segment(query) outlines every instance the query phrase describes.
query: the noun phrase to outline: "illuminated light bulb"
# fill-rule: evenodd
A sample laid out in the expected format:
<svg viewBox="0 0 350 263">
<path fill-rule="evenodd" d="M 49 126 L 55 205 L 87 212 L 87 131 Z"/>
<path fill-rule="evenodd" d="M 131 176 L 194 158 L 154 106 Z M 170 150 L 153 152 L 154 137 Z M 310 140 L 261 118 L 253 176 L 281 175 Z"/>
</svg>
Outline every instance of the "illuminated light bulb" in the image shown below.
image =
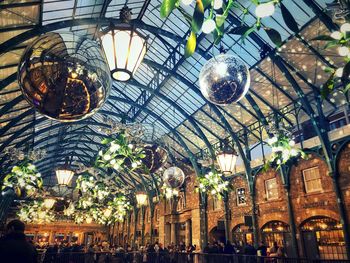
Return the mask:
<svg viewBox="0 0 350 263">
<path fill-rule="evenodd" d="M 343 72 L 343 68 L 339 68 L 335 71 L 335 75 L 340 78 L 341 76 L 342 78 Z"/>
<path fill-rule="evenodd" d="M 214 6 L 213 6 L 215 10 L 222 8 L 223 2 L 223 0 L 214 0 Z"/>
<path fill-rule="evenodd" d="M 191 4 L 193 0 L 182 0 L 181 2 L 185 5 L 190 5 Z"/>
<path fill-rule="evenodd" d="M 346 32 L 350 32 L 350 24 L 348 23 L 343 24 L 340 28 L 340 31 L 345 34 Z"/>
<path fill-rule="evenodd" d="M 342 33 L 338 31 L 333 31 L 335 32 L 332 32 L 330 36 L 335 39 L 338 40 L 340 40 L 342 37 Z"/>
<path fill-rule="evenodd" d="M 338 52 L 340 56 L 345 56 L 349 55 L 350 52 L 348 47 L 343 46 L 338 48 Z"/>
<path fill-rule="evenodd" d="M 256 7 L 255 12 L 256 16 L 259 18 L 269 17 L 270 16 L 274 14 L 275 10 L 275 6 L 273 2 L 270 2 L 266 3 L 260 4 Z"/>
<path fill-rule="evenodd" d="M 209 18 L 210 19 L 205 20 L 202 26 L 202 29 L 203 33 L 208 34 L 212 32 L 216 27 L 216 24 L 214 20 Z"/>
</svg>

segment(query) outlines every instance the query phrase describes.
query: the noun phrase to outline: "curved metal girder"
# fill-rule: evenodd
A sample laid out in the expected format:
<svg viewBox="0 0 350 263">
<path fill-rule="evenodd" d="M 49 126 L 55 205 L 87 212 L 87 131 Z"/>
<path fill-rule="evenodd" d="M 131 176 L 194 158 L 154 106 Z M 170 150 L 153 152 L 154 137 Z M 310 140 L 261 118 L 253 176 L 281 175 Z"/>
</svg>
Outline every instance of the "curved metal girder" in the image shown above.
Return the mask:
<svg viewBox="0 0 350 263">
<path fill-rule="evenodd" d="M 130 25 L 134 27 L 142 29 L 152 33 L 155 35 L 162 35 L 171 39 L 177 42 L 185 44 L 186 40 L 179 36 L 170 32 L 154 26 L 146 24 L 144 22 L 137 20 L 131 20 L 129 24 L 122 23 L 121 19 L 109 18 L 78 18 L 74 19 L 56 22 L 50 24 L 44 25 L 37 25 L 32 29 L 18 35 L 0 44 L 0 54 L 6 52 L 17 45 L 29 39 L 38 35 L 64 28 L 85 25 L 94 24 L 98 24 L 107 26 L 113 24 L 115 28 L 122 29 L 130 28 Z"/>
</svg>

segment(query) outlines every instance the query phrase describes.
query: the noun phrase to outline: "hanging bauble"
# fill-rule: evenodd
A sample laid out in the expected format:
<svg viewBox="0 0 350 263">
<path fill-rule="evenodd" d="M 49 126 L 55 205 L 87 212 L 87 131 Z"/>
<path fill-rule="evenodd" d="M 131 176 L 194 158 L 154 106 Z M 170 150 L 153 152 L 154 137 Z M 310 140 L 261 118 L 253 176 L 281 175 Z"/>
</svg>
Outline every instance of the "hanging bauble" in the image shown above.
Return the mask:
<svg viewBox="0 0 350 263">
<path fill-rule="evenodd" d="M 206 62 L 206 63 L 202 68 L 199 75 L 199 83 L 201 92 L 206 99 L 212 103 L 219 105 L 227 105 L 238 101 L 244 97 L 248 90 L 250 85 L 250 75 L 249 70 L 246 64 L 238 58 L 232 55 L 225 54 L 221 54 Z"/>
<path fill-rule="evenodd" d="M 96 41 L 70 33 L 55 33 L 51 32 L 40 36 L 33 41 L 27 48 L 22 56 L 18 70 L 18 81 L 24 96 L 31 106 L 47 117 L 64 122 L 71 122 L 83 119 L 92 115 L 104 104 L 110 92 L 112 80 L 111 82 L 110 72 L 103 53 Z"/>
<path fill-rule="evenodd" d="M 144 166 L 148 169 L 150 173 L 154 173 L 157 171 L 166 164 L 168 156 L 167 151 L 163 148 L 156 144 L 150 145 L 152 144 L 146 144 L 143 148 L 146 157 L 142 159 L 142 162 Z"/>
<path fill-rule="evenodd" d="M 163 182 L 169 187 L 175 189 L 173 188 L 177 188 L 181 187 L 185 180 L 185 176 L 184 172 L 179 168 L 174 166 L 165 170 L 164 174 L 163 175 Z"/>
</svg>

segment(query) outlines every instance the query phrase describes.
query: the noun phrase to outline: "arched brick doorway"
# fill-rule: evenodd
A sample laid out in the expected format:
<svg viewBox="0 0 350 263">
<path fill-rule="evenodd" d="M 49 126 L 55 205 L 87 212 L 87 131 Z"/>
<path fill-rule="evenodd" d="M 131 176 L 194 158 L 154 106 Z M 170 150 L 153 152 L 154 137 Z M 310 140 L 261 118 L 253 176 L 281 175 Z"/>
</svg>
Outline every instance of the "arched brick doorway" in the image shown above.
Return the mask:
<svg viewBox="0 0 350 263">
<path fill-rule="evenodd" d="M 221 241 L 221 242 L 225 242 L 225 231 L 217 228 L 218 227 L 213 227 L 209 233 L 209 242 L 211 243 Z"/>
<path fill-rule="evenodd" d="M 261 229 L 261 234 L 262 240 L 268 247 L 272 247 L 275 242 L 276 242 L 279 247 L 284 247 L 284 249 L 287 255 L 291 255 L 293 247 L 292 248 L 291 237 L 290 229 L 289 225 L 281 221 L 270 221 L 265 224 Z"/>
<path fill-rule="evenodd" d="M 300 225 L 300 229 L 303 246 L 304 255 L 308 258 L 313 259 L 329 259 L 331 260 L 346 259 L 346 251 L 342 227 L 338 221 L 329 217 L 321 216 L 313 217 L 307 219 Z"/>
<path fill-rule="evenodd" d="M 244 245 L 248 243 L 253 244 L 254 240 L 253 239 L 253 233 L 251 228 L 243 224 L 237 224 L 232 230 L 232 239 L 235 244 L 239 246 L 244 247 Z"/>
</svg>

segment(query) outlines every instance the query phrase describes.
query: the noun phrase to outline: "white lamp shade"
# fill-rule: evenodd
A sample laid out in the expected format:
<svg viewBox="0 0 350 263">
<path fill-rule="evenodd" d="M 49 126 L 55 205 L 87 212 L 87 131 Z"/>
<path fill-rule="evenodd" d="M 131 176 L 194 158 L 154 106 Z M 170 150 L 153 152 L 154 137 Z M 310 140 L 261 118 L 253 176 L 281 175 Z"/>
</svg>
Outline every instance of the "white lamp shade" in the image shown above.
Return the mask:
<svg viewBox="0 0 350 263">
<path fill-rule="evenodd" d="M 225 174 L 233 174 L 237 159 L 237 155 L 235 153 L 219 152 L 221 153 L 217 154 L 217 160 L 220 167 L 221 172 Z"/>
<path fill-rule="evenodd" d="M 56 170 L 56 174 L 59 186 L 60 185 L 68 185 L 72 179 L 74 172 L 70 170 L 64 169 L 58 169 L 60 170 Z"/>
<path fill-rule="evenodd" d="M 136 195 L 137 204 L 140 206 L 145 206 L 147 203 L 147 194 L 144 192 L 137 192 Z"/>
<path fill-rule="evenodd" d="M 56 200 L 52 198 L 48 198 L 44 200 L 44 204 L 45 208 L 50 209 L 53 207 L 56 201 Z"/>
<path fill-rule="evenodd" d="M 102 47 L 104 51 L 112 74 L 112 78 L 118 81 L 125 81 L 129 80 L 136 71 L 143 59 L 147 49 L 146 46 L 146 40 L 133 30 L 122 30 L 112 29 L 106 34 L 101 37 Z"/>
</svg>

